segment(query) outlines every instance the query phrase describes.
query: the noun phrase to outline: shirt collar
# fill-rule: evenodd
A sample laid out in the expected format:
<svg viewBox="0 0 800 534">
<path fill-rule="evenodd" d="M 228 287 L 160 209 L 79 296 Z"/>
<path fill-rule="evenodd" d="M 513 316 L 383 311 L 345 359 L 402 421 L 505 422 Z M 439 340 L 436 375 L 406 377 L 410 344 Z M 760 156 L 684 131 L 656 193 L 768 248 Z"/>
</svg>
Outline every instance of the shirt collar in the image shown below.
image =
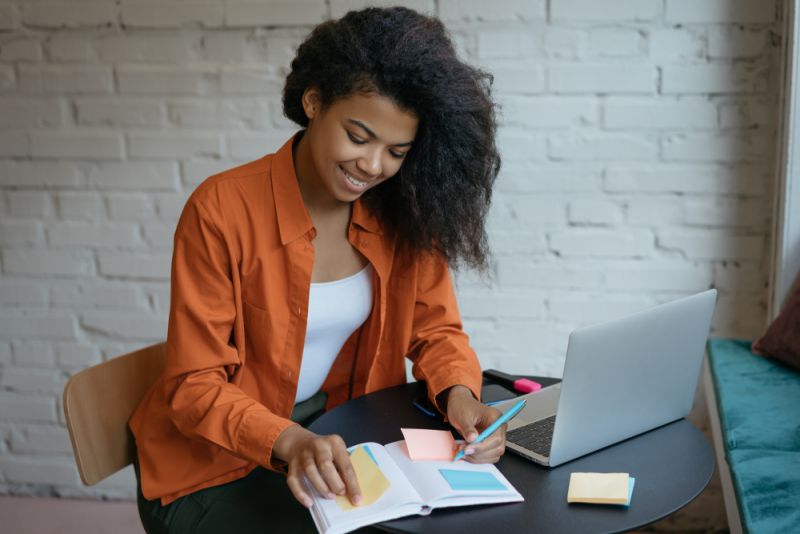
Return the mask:
<svg viewBox="0 0 800 534">
<path fill-rule="evenodd" d="M 366 206 L 360 198 L 354 202 L 354 204 L 351 216 L 351 222 L 359 226 L 369 232 L 381 235 L 383 234 L 380 223 L 378 219 Z"/>
<path fill-rule="evenodd" d="M 273 156 L 271 166 L 272 186 L 280 236 L 283 246 L 313 230 L 313 224 L 303 201 L 295 171 L 293 156 L 293 144 L 295 140 L 303 131 L 299 131 L 287 140 L 284 144 Z M 382 234 L 380 224 L 377 218 L 363 203 L 360 198 L 354 202 L 351 218 L 352 223 L 371 233 Z"/>
<path fill-rule="evenodd" d="M 271 171 L 273 194 L 281 241 L 284 246 L 290 242 L 307 233 L 313 229 L 313 224 L 303 201 L 295 171 L 293 159 L 293 142 L 302 132 L 298 132 L 288 139 L 272 158 Z"/>
</svg>

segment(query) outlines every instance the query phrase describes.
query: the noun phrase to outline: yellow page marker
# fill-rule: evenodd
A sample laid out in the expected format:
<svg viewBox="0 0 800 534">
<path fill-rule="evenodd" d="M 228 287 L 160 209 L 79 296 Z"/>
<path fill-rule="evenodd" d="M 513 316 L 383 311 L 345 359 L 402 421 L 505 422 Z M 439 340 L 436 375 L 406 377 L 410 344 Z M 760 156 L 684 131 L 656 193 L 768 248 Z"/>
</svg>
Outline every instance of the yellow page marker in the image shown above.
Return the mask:
<svg viewBox="0 0 800 534">
<path fill-rule="evenodd" d="M 569 503 L 621 504 L 627 504 L 629 493 L 629 473 L 571 473 L 567 499 Z"/>
<path fill-rule="evenodd" d="M 363 447 L 358 447 L 350 456 L 351 462 L 355 471 L 361 491 L 362 499 L 358 506 L 353 506 L 347 496 L 336 496 L 336 501 L 338 505 L 342 510 L 347 511 L 363 507 L 371 504 L 375 502 L 383 495 L 390 485 L 389 481 L 384 475 L 376 463 L 370 456 Z"/>
</svg>

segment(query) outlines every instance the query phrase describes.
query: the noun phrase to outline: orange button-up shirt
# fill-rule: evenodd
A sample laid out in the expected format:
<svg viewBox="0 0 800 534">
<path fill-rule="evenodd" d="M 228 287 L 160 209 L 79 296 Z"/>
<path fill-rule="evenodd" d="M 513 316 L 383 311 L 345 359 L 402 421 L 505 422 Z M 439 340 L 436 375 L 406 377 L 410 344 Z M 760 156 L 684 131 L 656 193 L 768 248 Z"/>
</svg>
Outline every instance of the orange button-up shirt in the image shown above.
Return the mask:
<svg viewBox="0 0 800 534">
<path fill-rule="evenodd" d="M 293 409 L 304 346 L 316 232 L 304 204 L 295 175 L 291 139 L 276 153 L 208 178 L 192 193 L 180 217 L 174 239 L 166 368 L 132 415 L 129 425 L 137 442 L 143 496 L 166 504 L 194 491 L 242 478 L 258 465 L 278 471 L 283 465 L 272 457 L 273 445 L 281 433 L 293 423 L 289 418 Z M 369 392 L 406 382 L 404 356 L 412 359 L 414 377 L 426 381 L 430 398 L 456 384 L 466 385 L 479 398 L 481 378 L 479 363 L 463 331 L 448 267 L 440 256 L 404 253 L 359 200 L 353 206 L 347 239 L 373 266 L 373 306 L 368 320 L 346 341 L 321 389 L 328 393 L 328 408 Z"/>
</svg>

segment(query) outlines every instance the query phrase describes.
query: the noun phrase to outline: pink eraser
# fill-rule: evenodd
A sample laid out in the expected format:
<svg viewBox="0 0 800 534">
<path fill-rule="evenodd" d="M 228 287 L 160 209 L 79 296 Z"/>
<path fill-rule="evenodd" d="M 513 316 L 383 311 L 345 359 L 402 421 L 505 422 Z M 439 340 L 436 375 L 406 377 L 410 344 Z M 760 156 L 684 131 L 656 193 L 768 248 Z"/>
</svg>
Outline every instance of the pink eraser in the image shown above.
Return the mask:
<svg viewBox="0 0 800 534">
<path fill-rule="evenodd" d="M 527 379 L 523 378 L 514 381 L 513 386 L 516 391 L 524 393 L 531 393 L 540 390 L 542 386 L 537 382 Z"/>
</svg>

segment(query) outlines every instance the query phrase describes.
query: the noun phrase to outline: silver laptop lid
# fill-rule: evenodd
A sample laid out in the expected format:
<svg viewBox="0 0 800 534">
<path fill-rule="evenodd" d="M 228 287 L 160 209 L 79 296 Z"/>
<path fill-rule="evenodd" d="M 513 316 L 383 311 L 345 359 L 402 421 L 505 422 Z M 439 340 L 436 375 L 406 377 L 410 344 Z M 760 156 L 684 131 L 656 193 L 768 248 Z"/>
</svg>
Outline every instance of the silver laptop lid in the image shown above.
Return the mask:
<svg viewBox="0 0 800 534">
<path fill-rule="evenodd" d="M 549 461 L 549 466 L 555 466 L 588 453 L 688 415 L 692 406 L 716 298 L 714 289 L 669 302 L 624 318 L 576 330 L 570 335 Z"/>
</svg>

